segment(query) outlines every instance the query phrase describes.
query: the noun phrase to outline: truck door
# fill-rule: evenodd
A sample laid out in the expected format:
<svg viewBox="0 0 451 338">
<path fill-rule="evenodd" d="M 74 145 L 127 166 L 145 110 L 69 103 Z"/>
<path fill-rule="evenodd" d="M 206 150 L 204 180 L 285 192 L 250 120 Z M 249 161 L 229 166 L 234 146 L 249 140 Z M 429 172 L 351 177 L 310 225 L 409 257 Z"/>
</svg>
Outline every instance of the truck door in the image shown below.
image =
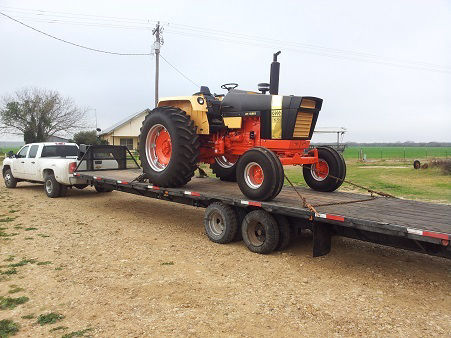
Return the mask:
<svg viewBox="0 0 451 338">
<path fill-rule="evenodd" d="M 27 179 L 34 180 L 38 180 L 37 173 L 37 166 L 36 157 L 39 147 L 40 146 L 35 144 L 30 146 L 30 149 L 27 156 L 24 160 L 24 175 Z"/>
<path fill-rule="evenodd" d="M 12 164 L 12 172 L 15 177 L 20 178 L 24 178 L 25 168 L 25 161 L 29 146 L 24 146 L 16 155 Z"/>
</svg>

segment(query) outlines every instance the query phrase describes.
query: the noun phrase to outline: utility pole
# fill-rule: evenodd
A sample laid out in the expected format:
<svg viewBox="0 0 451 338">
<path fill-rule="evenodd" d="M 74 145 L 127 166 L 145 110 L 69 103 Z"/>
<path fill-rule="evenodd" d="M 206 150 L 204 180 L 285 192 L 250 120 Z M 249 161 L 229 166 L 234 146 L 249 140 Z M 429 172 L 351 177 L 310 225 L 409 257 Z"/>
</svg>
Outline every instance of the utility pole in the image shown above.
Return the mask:
<svg viewBox="0 0 451 338">
<path fill-rule="evenodd" d="M 159 89 L 159 60 L 160 50 L 161 46 L 165 43 L 162 37 L 163 27 L 160 26 L 159 20 L 156 26 L 152 31 L 152 34 L 155 35 L 155 40 L 153 48 L 155 53 L 156 62 L 155 75 L 155 107 L 157 106 L 159 97 L 158 91 Z"/>
</svg>

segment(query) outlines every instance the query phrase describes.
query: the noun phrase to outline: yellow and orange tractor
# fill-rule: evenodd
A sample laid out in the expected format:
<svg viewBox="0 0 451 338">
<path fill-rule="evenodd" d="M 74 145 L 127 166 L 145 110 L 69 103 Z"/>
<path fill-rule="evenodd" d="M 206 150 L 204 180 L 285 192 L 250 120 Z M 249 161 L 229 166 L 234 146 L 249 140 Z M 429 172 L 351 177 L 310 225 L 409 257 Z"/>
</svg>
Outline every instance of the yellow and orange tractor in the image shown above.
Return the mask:
<svg viewBox="0 0 451 338">
<path fill-rule="evenodd" d="M 275 198 L 281 190 L 284 182 L 284 165 L 303 165 L 303 177 L 310 188 L 320 191 L 334 191 L 340 186 L 346 176 L 346 165 L 340 153 L 329 147 L 319 147 L 310 149 L 310 142 L 322 104 L 322 99 L 308 96 L 283 96 L 278 94 L 280 64 L 277 60 L 278 52 L 274 56 L 271 66 L 270 83 L 259 83 L 259 92 L 238 90 L 236 83 L 223 84 L 220 88 L 228 90 L 226 95 L 213 95 L 207 87 L 202 86 L 198 92 L 190 96 L 164 98 L 158 101 L 158 106 L 147 115 L 142 125 L 139 141 L 139 152 L 144 172 L 151 182 L 161 187 L 177 187 L 185 185 L 192 178 L 199 163 L 208 163 L 216 176 L 225 181 L 236 181 L 244 195 L 253 200 L 267 201 Z"/>
</svg>

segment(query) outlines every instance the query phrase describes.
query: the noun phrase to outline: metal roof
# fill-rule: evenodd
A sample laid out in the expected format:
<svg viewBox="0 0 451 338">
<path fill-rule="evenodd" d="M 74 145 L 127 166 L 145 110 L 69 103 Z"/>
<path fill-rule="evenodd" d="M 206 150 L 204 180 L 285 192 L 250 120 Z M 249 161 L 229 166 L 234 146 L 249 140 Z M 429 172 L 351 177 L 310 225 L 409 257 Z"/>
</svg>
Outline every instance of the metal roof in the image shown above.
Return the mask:
<svg viewBox="0 0 451 338">
<path fill-rule="evenodd" d="M 146 109 L 146 110 L 135 113 L 122 120 L 110 127 L 101 132 L 99 135 L 105 135 L 110 133 L 114 130 L 126 124 L 126 123 L 142 114 L 146 113 L 150 110 L 148 109 Z"/>
</svg>

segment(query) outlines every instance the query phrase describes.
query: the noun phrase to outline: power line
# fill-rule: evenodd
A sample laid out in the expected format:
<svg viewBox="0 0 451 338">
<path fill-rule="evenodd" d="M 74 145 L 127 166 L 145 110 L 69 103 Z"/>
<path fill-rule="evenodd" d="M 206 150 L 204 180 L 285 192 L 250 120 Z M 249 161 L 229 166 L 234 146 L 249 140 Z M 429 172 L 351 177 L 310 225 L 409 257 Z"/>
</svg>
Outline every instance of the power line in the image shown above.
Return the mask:
<svg viewBox="0 0 451 338">
<path fill-rule="evenodd" d="M 150 53 L 121 53 L 102 50 L 85 46 L 65 40 L 52 35 L 35 28 L 20 21 L 0 11 L 0 15 L 2 15 L 9 19 L 18 23 L 26 27 L 44 35 L 64 43 L 88 50 L 106 54 L 108 54 L 126 56 L 147 56 L 152 54 Z"/>
<path fill-rule="evenodd" d="M 191 82 L 196 88 L 197 88 L 201 87 L 187 76 L 184 74 L 173 65 L 160 53 L 161 58 L 170 66 L 177 72 L 187 80 Z"/>
</svg>

